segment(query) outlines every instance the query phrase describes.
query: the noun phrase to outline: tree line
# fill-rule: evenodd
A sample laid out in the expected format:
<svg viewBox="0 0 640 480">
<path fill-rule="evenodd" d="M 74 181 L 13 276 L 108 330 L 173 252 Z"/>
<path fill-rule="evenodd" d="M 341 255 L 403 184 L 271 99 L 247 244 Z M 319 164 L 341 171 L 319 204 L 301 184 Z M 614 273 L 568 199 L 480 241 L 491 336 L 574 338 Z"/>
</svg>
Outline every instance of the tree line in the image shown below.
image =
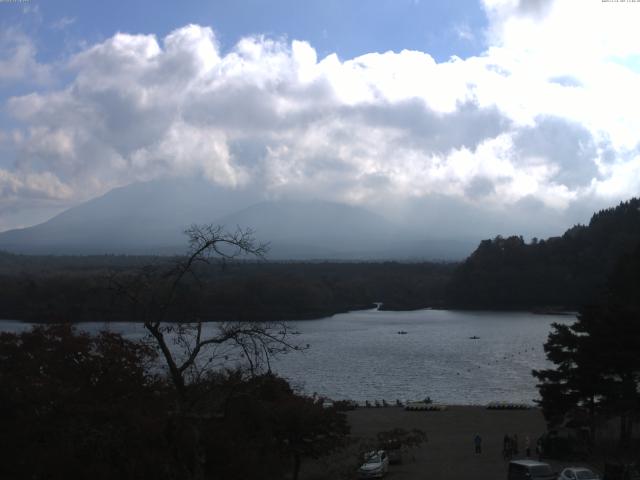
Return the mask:
<svg viewBox="0 0 640 480">
<path fill-rule="evenodd" d="M 456 268 L 447 286 L 446 303 L 456 308 L 499 309 L 556 309 L 575 310 L 589 303 L 605 293 L 607 279 L 619 258 L 630 253 L 640 242 L 640 199 L 634 198 L 615 207 L 597 212 L 592 217 L 588 225 L 577 225 L 566 231 L 562 236 L 541 240 L 534 238 L 527 243 L 522 236 L 498 237 L 482 241 L 476 250 L 461 264 Z"/>
<path fill-rule="evenodd" d="M 316 262 L 312 263 L 247 261 L 238 259 L 195 265 L 201 287 L 189 290 L 188 286 L 196 283 L 195 277 L 190 279 L 177 294 L 174 317 L 184 308 L 198 305 L 200 318 L 204 320 L 283 320 L 316 318 L 356 309 L 371 308 L 374 302 L 384 302 L 383 308 L 400 310 L 443 306 L 446 286 L 455 264 L 432 262 L 410 263 L 388 262 L 374 263 Z M 109 279 L 115 274 L 123 276 L 138 274 L 141 269 L 156 270 L 172 265 L 179 257 L 137 257 L 113 256 L 65 257 L 0 254 L 0 318 L 37 322 L 84 321 L 131 321 L 131 311 L 124 299 L 115 294 Z"/>
</svg>

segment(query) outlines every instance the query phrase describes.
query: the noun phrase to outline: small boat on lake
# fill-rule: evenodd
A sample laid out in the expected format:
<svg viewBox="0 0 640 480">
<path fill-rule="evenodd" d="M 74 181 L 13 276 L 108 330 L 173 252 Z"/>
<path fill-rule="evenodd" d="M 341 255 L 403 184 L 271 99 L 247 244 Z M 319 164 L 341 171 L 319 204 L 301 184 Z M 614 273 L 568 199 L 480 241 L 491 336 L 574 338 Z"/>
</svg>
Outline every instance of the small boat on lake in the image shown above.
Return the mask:
<svg viewBox="0 0 640 480">
<path fill-rule="evenodd" d="M 409 333 L 406 331 L 400 330 L 402 331 L 398 331 L 397 334 L 403 335 Z"/>
<path fill-rule="evenodd" d="M 474 336 L 476 335 L 469 337 L 469 339 L 471 339 L 476 340 L 481 338 L 478 336 Z"/>
</svg>

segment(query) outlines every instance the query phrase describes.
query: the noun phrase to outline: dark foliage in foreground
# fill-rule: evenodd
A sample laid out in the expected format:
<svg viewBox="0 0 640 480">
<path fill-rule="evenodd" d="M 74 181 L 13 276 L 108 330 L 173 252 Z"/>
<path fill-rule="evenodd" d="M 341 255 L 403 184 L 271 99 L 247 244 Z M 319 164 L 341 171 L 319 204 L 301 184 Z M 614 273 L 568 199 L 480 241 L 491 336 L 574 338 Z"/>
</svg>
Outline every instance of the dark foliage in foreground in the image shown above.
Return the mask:
<svg viewBox="0 0 640 480">
<path fill-rule="evenodd" d="M 622 446 L 629 446 L 633 435 L 633 425 L 640 417 L 640 246 L 633 254 L 622 257 L 616 267 L 609 283 L 608 294 L 601 304 L 581 308 L 576 322 L 571 325 L 553 324 L 554 329 L 544 347 L 549 360 L 555 364 L 555 368 L 532 372 L 540 382 L 539 387 L 543 412 L 551 425 L 560 425 L 567 421 L 590 428 L 592 440 L 596 438 L 600 421 L 612 418 L 620 418 L 620 442 Z"/>
<path fill-rule="evenodd" d="M 167 479 L 250 478 L 279 479 L 300 469 L 303 459 L 322 456 L 341 446 L 348 432 L 345 417 L 334 409 L 324 409 L 320 403 L 296 394 L 285 381 L 270 374 L 247 376 L 238 371 L 206 376 L 187 385 L 188 402 L 178 402 L 172 385 L 160 377 L 148 374 L 148 363 L 156 357 L 148 347 L 111 333 L 102 333 L 93 337 L 79 333 L 67 325 L 53 325 L 18 334 L 0 334 L 0 435 L 4 459 L 0 464 L 0 477 L 15 479 L 57 479 L 80 478 L 103 479 Z"/>
<path fill-rule="evenodd" d="M 154 357 L 153 352 L 144 346 L 127 341 L 112 333 L 102 333 L 95 337 L 76 333 L 67 325 L 59 325 L 15 335 L 8 333 L 0 333 L 0 400 L 1 430 L 4 461 L 0 463 L 1 478 L 88 478 L 99 479 L 144 477 L 144 473 L 160 474 L 164 467 L 158 454 L 167 449 L 163 437 L 163 413 L 166 409 L 162 385 L 157 379 L 145 373 L 145 364 Z"/>
<path fill-rule="evenodd" d="M 345 416 L 334 409 L 323 408 L 321 402 L 294 394 L 287 382 L 271 375 L 262 376 L 246 379 L 237 373 L 212 379 L 201 384 L 197 406 L 201 409 L 204 401 L 212 397 L 224 402 L 216 408 L 219 413 L 206 421 L 206 429 L 219 434 L 208 436 L 204 447 L 210 453 L 204 466 L 211 478 L 245 479 L 250 478 L 282 478 L 283 473 L 292 473 L 291 478 L 297 478 L 304 459 L 318 458 L 344 446 L 349 430 Z M 229 462 L 229 458 L 239 457 L 239 451 L 244 461 Z"/>
<path fill-rule="evenodd" d="M 634 198 L 615 207 L 594 213 L 588 226 L 578 225 L 566 231 L 562 237 L 553 237 L 546 240 L 533 239 L 531 243 L 526 243 L 522 237 L 514 236 L 506 238 L 499 236 L 492 240 L 484 240 L 468 259 L 457 268 L 448 287 L 448 303 L 458 308 L 494 308 L 517 309 L 542 308 L 575 309 L 589 303 L 604 292 L 606 281 L 616 262 L 622 255 L 629 254 L 640 242 L 640 199 Z"/>
<path fill-rule="evenodd" d="M 205 266 L 197 265 L 199 288 L 189 289 L 187 281 L 175 300 L 173 315 L 197 305 L 198 311 L 193 313 L 203 320 L 278 320 L 316 318 L 359 308 L 369 308 L 373 302 L 384 302 L 386 309 L 411 309 L 443 305 L 445 286 L 453 269 L 453 264 L 427 263 L 284 263 L 228 262 Z M 0 252 L 0 318 L 39 322 L 132 320 L 128 302 L 113 293 L 108 278 L 114 273 L 121 275 L 140 270 L 141 265 L 162 270 L 176 259 L 165 257 L 90 256 L 86 257 L 45 257 L 4 254 Z M 172 312 L 167 312 L 167 319 L 171 318 Z"/>
</svg>

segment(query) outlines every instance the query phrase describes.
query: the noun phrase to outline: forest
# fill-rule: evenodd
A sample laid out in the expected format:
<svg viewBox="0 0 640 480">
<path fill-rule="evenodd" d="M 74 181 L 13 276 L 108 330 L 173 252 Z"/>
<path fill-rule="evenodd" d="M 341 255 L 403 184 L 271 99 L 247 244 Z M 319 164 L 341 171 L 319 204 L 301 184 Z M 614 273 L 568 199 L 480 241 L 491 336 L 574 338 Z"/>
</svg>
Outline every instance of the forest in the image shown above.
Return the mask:
<svg viewBox="0 0 640 480">
<path fill-rule="evenodd" d="M 502 237 L 482 241 L 476 250 L 461 264 L 456 268 L 447 286 L 446 303 L 456 308 L 479 309 L 498 309 L 576 310 L 586 304 L 596 302 L 606 291 L 608 277 L 619 259 L 631 253 L 640 243 L 640 199 L 634 198 L 615 207 L 595 212 L 588 225 L 577 225 L 567 230 L 562 236 L 539 240 L 535 238 L 528 243 L 520 236 Z"/>
<path fill-rule="evenodd" d="M 262 320 L 315 318 L 355 309 L 372 308 L 374 302 L 384 302 L 383 309 L 408 309 L 443 306 L 445 287 L 455 265 L 446 263 L 340 263 L 332 262 L 300 263 L 245 261 L 227 261 L 199 267 L 199 278 L 204 286 L 191 292 L 183 291 L 183 301 L 193 302 L 192 296 L 196 294 L 200 306 L 199 317 L 208 320 Z M 91 256 L 68 256 L 64 257 L 0 254 L 0 318 L 37 322 L 122 321 L 131 320 L 127 307 L 113 289 L 109 279 L 114 275 L 128 275 L 146 268 L 169 268 L 177 259 L 164 257 Z"/>
</svg>

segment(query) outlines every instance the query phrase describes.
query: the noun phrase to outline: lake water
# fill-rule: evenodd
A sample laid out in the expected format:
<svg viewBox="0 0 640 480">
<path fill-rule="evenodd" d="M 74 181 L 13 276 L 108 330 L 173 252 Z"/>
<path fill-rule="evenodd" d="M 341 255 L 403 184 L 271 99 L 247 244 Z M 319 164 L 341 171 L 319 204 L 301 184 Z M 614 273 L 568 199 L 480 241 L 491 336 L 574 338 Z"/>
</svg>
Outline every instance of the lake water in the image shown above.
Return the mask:
<svg viewBox="0 0 640 480">
<path fill-rule="evenodd" d="M 574 317 L 512 312 L 469 312 L 438 310 L 423 310 L 407 312 L 393 312 L 368 310 L 347 313 L 312 321 L 290 322 L 291 328 L 301 333 L 293 338 L 301 345 L 309 344 L 310 348 L 302 352 L 291 352 L 273 362 L 273 369 L 291 381 L 293 385 L 309 394 L 314 392 L 336 399 L 370 400 L 415 400 L 429 396 L 436 402 L 451 404 L 484 404 L 494 401 L 530 403 L 539 396 L 530 370 L 548 367 L 543 348 L 553 322 L 570 323 Z M 132 338 L 145 338 L 145 332 L 139 324 L 113 323 L 107 326 Z M 29 324 L 10 321 L 0 321 L 0 330 L 17 331 L 29 328 Z M 79 324 L 84 330 L 95 331 L 105 328 L 105 324 Z"/>
</svg>

